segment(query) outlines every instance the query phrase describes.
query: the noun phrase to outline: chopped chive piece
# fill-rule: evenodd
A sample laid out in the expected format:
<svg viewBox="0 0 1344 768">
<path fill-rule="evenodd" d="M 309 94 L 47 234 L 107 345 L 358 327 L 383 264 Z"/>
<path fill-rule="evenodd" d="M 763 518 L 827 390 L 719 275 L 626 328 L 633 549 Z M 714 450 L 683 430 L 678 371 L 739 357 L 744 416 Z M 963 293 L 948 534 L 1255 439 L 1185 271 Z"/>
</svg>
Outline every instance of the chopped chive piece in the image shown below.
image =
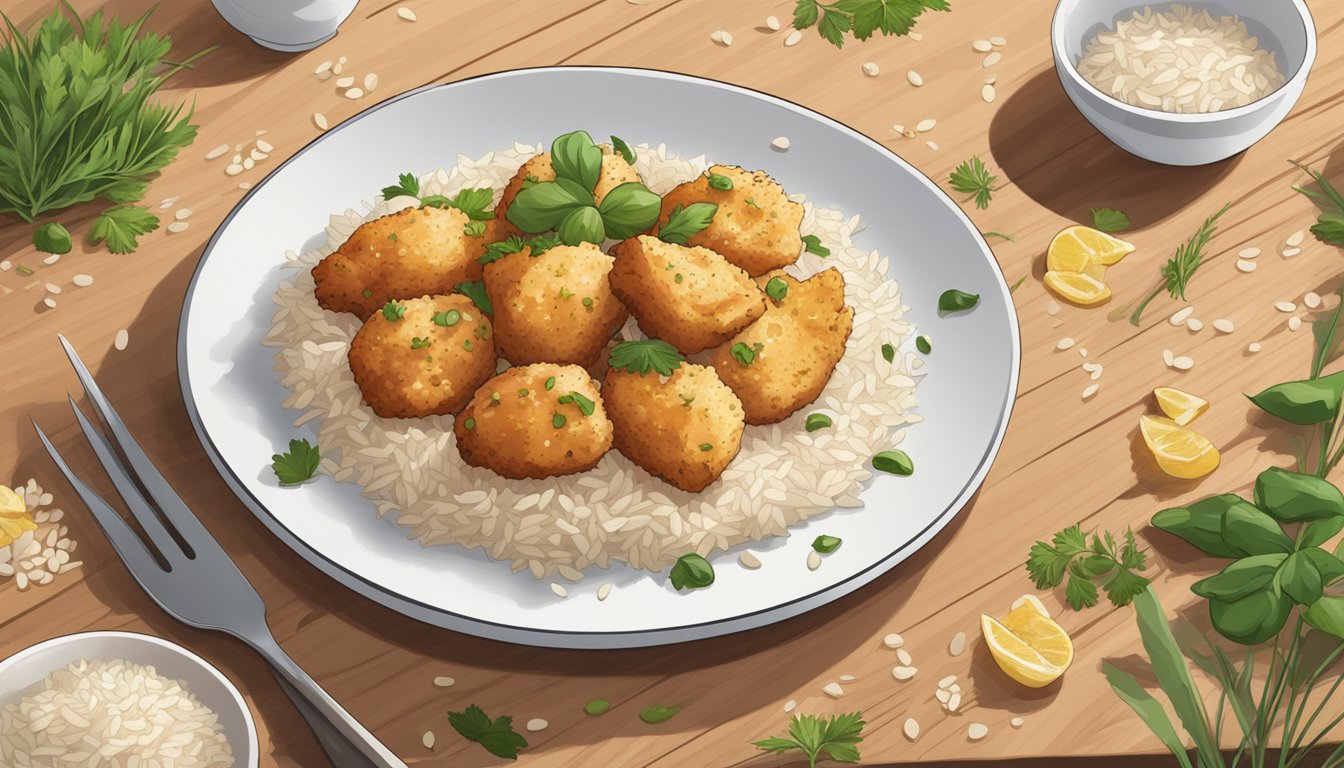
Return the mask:
<svg viewBox="0 0 1344 768">
<path fill-rule="evenodd" d="M 584 709 L 585 713 L 591 716 L 597 716 L 603 714 L 609 710 L 611 706 L 611 702 L 604 699 L 594 699 L 584 705 Z"/>
<path fill-rule="evenodd" d="M 1015 293 L 1015 291 L 1025 283 L 1028 277 L 1026 274 L 1010 287 L 1010 294 Z"/>
<path fill-rule="evenodd" d="M 829 248 L 821 245 L 820 238 L 814 235 L 805 235 L 802 239 L 806 252 L 825 258 L 830 256 L 831 252 Z"/>
<path fill-rule="evenodd" d="M 819 413 L 814 413 L 807 416 L 805 422 L 805 428 L 807 432 L 812 432 L 832 426 L 832 421 L 830 417 L 825 414 Z"/>
<path fill-rule="evenodd" d="M 463 343 L 463 348 L 468 351 L 472 351 L 472 345 L 470 339 L 466 339 Z"/>
<path fill-rule="evenodd" d="M 552 423 L 554 428 L 561 428 L 565 426 L 566 422 L 566 417 L 561 414 L 557 413 L 553 414 Z"/>
<path fill-rule="evenodd" d="M 819 535 L 814 540 L 811 546 L 817 552 L 823 554 L 829 554 L 835 551 L 842 543 L 842 539 L 837 537 L 826 535 Z"/>
<path fill-rule="evenodd" d="M 773 277 L 767 283 L 765 289 L 766 294 L 772 299 L 776 301 L 781 301 L 788 295 L 789 286 L 786 281 L 778 277 Z"/>
<path fill-rule="evenodd" d="M 395 301 L 389 301 L 383 307 L 381 311 L 386 320 L 390 322 L 396 322 L 404 317 L 406 310 L 405 306 Z"/>
<path fill-rule="evenodd" d="M 756 355 L 755 351 L 745 343 L 739 342 L 734 344 L 730 349 L 731 354 L 741 365 L 746 366 L 750 365 L 754 362 Z"/>
<path fill-rule="evenodd" d="M 926 335 L 921 335 L 916 337 L 915 341 L 915 345 L 919 352 L 926 355 L 931 353 L 932 349 L 932 345 L 930 337 Z"/>
<path fill-rule="evenodd" d="M 525 388 L 517 390 L 517 396 L 521 398 L 522 397 L 527 397 L 529 393 L 529 390 Z"/>
<path fill-rule="evenodd" d="M 987 232 L 982 232 L 982 236 L 986 238 L 995 237 L 1012 242 L 1017 242 L 1017 237 L 1011 234 L 994 231 Z"/>
<path fill-rule="evenodd" d="M 475 428 L 476 422 L 474 418 L 468 418 L 464 420 L 463 425 L 466 429 L 471 430 Z"/>
<path fill-rule="evenodd" d="M 410 346 L 411 349 L 419 349 L 427 347 L 430 345 L 430 341 L 426 338 L 416 336 L 412 338 Z"/>
<path fill-rule="evenodd" d="M 583 298 L 581 303 L 587 310 L 591 312 L 594 306 L 594 300 L 590 297 Z"/>
<path fill-rule="evenodd" d="M 713 449 L 713 445 L 710 443 L 703 443 L 698 446 L 701 452 L 708 452 Z"/>
<path fill-rule="evenodd" d="M 649 724 L 659 724 L 668 721 L 680 710 L 681 706 L 665 706 L 654 705 L 646 707 L 642 710 L 639 716 L 642 721 Z"/>
<path fill-rule="evenodd" d="M 756 203 L 753 198 L 747 198 L 745 201 L 747 205 L 761 210 L 761 206 Z"/>
<path fill-rule="evenodd" d="M 435 324 L 444 327 L 451 327 L 457 324 L 461 319 L 461 314 L 457 309 L 438 312 L 433 315 L 432 320 Z"/>
<path fill-rule="evenodd" d="M 674 282 L 680 285 L 683 281 L 683 275 L 680 273 L 676 273 L 674 276 Z"/>
<path fill-rule="evenodd" d="M 566 288 L 561 287 L 558 294 L 560 298 L 565 299 L 573 296 L 574 294 Z"/>
<path fill-rule="evenodd" d="M 708 177 L 708 185 L 712 188 L 721 191 L 731 191 L 733 188 L 733 182 L 729 177 L 718 174 L 710 173 Z"/>
<path fill-rule="evenodd" d="M 904 476 L 909 476 L 913 474 L 914 468 L 913 462 L 905 452 L 900 450 L 878 452 L 871 461 L 875 469 L 893 474 Z"/>
<path fill-rule="evenodd" d="M 16 269 L 17 273 L 24 276 L 30 276 L 34 274 L 34 270 L 24 265 L 19 265 Z"/>
<path fill-rule="evenodd" d="M 594 414 L 595 410 L 595 403 L 579 392 L 572 392 L 557 399 L 557 403 L 564 404 L 576 404 L 584 416 L 590 416 Z"/>
<path fill-rule="evenodd" d="M 894 346 L 888 343 L 884 343 L 881 348 L 881 353 L 883 357 L 888 363 L 893 363 L 895 355 L 895 350 Z"/>
<path fill-rule="evenodd" d="M 544 383 L 544 387 L 546 391 L 551 391 L 554 387 L 556 383 L 556 377 L 548 377 Z"/>
<path fill-rule="evenodd" d="M 955 312 L 968 310 L 974 308 L 978 303 L 980 298 L 979 294 L 971 294 L 955 289 L 943 292 L 939 299 L 939 310 L 943 312 Z"/>
</svg>

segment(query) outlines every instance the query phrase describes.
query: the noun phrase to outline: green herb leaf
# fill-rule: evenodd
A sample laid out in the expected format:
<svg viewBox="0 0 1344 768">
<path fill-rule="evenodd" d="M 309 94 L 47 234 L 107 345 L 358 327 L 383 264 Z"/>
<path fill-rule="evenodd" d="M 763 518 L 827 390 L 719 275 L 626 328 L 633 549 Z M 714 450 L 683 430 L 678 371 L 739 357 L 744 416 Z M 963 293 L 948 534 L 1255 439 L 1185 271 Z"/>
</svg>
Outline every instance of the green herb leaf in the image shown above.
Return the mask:
<svg viewBox="0 0 1344 768">
<path fill-rule="evenodd" d="M 430 342 L 428 338 L 425 338 L 414 336 L 410 344 L 410 348 L 413 350 L 420 349 L 430 346 Z"/>
<path fill-rule="evenodd" d="M 1049 589 L 1064 584 L 1066 600 L 1075 611 L 1095 605 L 1100 597 L 1097 581 L 1115 606 L 1126 606 L 1150 582 L 1139 573 L 1146 567 L 1146 555 L 1138 546 L 1132 530 L 1127 530 L 1122 542 L 1109 533 L 1086 535 L 1078 524 L 1054 534 L 1050 543 L 1038 541 L 1031 547 L 1025 566 L 1038 589 Z"/>
<path fill-rule="evenodd" d="M 159 219 L 141 206 L 123 206 L 105 210 L 95 219 L 88 233 L 88 240 L 94 244 L 105 241 L 109 251 L 115 254 L 124 254 L 134 252 L 138 247 L 138 237 L 156 230 L 159 225 Z M 0 212 L 4 208 L 0 204 Z"/>
<path fill-rule="evenodd" d="M 442 327 L 451 327 L 457 324 L 461 319 L 461 313 L 457 310 L 452 310 L 442 311 L 434 313 L 432 317 L 432 322 Z"/>
<path fill-rule="evenodd" d="M 406 312 L 406 307 L 398 302 L 394 300 L 388 302 L 382 307 L 381 312 L 385 319 L 389 322 L 395 322 L 401 320 L 404 316 Z"/>
<path fill-rule="evenodd" d="M 626 161 L 628 165 L 634 165 L 636 161 L 636 156 L 634 152 L 624 140 L 612 134 L 610 138 L 614 150 Z"/>
<path fill-rule="evenodd" d="M 998 180 L 997 176 L 991 175 L 983 162 L 977 155 L 963 162 L 952 171 L 949 180 L 951 187 L 957 192 L 968 195 L 973 195 L 978 209 L 986 209 L 990 204 L 994 190 L 993 184 Z"/>
<path fill-rule="evenodd" d="M 398 178 L 398 184 L 382 188 L 382 195 L 385 199 L 389 199 L 399 196 L 406 196 L 419 197 L 420 187 L 417 177 L 413 174 L 409 173 L 401 173 Z"/>
<path fill-rule="evenodd" d="M 1291 472 L 1275 466 L 1260 473 L 1256 480 L 1254 493 L 1255 505 L 1280 523 L 1292 523 L 1344 516 L 1344 495 L 1334 485 L 1316 476 Z"/>
<path fill-rule="evenodd" d="M 1309 549 L 1292 554 L 1283 562 L 1274 578 L 1274 584 L 1299 605 L 1311 605 L 1321 598 L 1325 582 L 1322 575 L 1309 555 Z"/>
<path fill-rule="evenodd" d="M 808 759 L 809 765 L 814 766 L 823 753 L 836 762 L 858 763 L 861 759 L 856 745 L 862 741 L 862 730 L 866 724 L 860 711 L 822 718 L 812 715 L 794 715 L 790 721 L 788 738 L 774 737 L 752 743 L 758 748 L 775 753 L 783 753 L 796 750 L 802 752 Z"/>
<path fill-rule="evenodd" d="M 951 289 L 940 295 L 939 302 L 939 311 L 947 313 L 965 311 L 977 306 L 980 298 L 980 294 L 971 294 L 955 289 Z"/>
<path fill-rule="evenodd" d="M 1322 631 L 1340 638 L 1344 638 L 1344 596 L 1327 595 L 1317 600 L 1303 615 L 1304 619 L 1312 626 Z"/>
<path fill-rule="evenodd" d="M 577 392 L 571 392 L 556 399 L 559 404 L 576 404 L 584 416 L 592 416 L 595 412 L 596 404 L 581 393 Z"/>
<path fill-rule="evenodd" d="M 1267 514 L 1249 503 L 1230 505 L 1223 514 L 1221 534 L 1224 542 L 1242 557 L 1267 554 L 1290 553 L 1294 550 L 1293 542 L 1283 532 L 1280 526 Z"/>
<path fill-rule="evenodd" d="M 630 238 L 649 229 L 657 222 L 661 207 L 661 198 L 639 182 L 627 182 L 617 186 L 605 195 L 598 208 L 604 225 L 607 237 L 622 240 Z"/>
<path fill-rule="evenodd" d="M 1153 526 L 1179 537 L 1206 553 L 1218 557 L 1233 558 L 1247 554 L 1239 548 L 1230 545 L 1223 539 L 1223 522 L 1227 510 L 1235 505 L 1243 505 L 1255 512 L 1260 512 L 1235 494 L 1225 494 L 1207 498 L 1192 504 L 1185 508 L 1171 508 L 1163 510 L 1154 515 L 1151 521 Z M 1271 526 L 1273 520 L 1266 520 Z"/>
<path fill-rule="evenodd" d="M 551 148 L 551 159 L 553 168 L 558 179 L 567 179 L 576 182 L 585 190 L 591 192 L 600 178 L 603 154 L 586 131 L 579 130 L 557 137 L 553 142 Z"/>
<path fill-rule="evenodd" d="M 485 234 L 486 228 L 486 224 L 482 221 L 469 221 L 464 227 L 464 233 L 470 237 L 479 237 Z"/>
<path fill-rule="evenodd" d="M 488 315 L 493 316 L 493 306 L 482 281 L 470 281 L 456 284 L 453 290 L 470 298 L 477 308 Z"/>
<path fill-rule="evenodd" d="M 478 258 L 478 263 L 483 264 L 491 263 L 509 255 L 521 253 L 527 244 L 519 237 L 515 235 L 504 240 L 487 245 L 484 254 Z"/>
<path fill-rule="evenodd" d="M 613 347 L 609 357 L 610 367 L 644 375 L 652 371 L 669 377 L 685 359 L 676 348 L 669 344 L 659 340 L 647 339 L 641 340 L 620 342 Z"/>
<path fill-rule="evenodd" d="M 1161 688 L 1166 694 L 1183 727 L 1194 741 L 1201 765 L 1217 765 L 1222 758 L 1208 726 L 1208 718 L 1201 695 L 1192 678 L 1184 657 L 1172 634 L 1164 612 L 1153 590 L 1149 587 L 1141 591 L 1134 600 L 1140 634 L 1154 672 Z"/>
<path fill-rule="evenodd" d="M 829 257 L 831 253 L 830 249 L 822 245 L 820 238 L 814 235 L 804 235 L 802 239 L 805 251 L 811 254 L 824 258 Z"/>
<path fill-rule="evenodd" d="M 1130 317 L 1131 324 L 1137 327 L 1141 322 L 1142 315 L 1148 304 L 1165 289 L 1172 298 L 1184 300 L 1188 284 L 1202 263 L 1204 249 L 1216 234 L 1218 221 L 1232 206 L 1228 203 L 1214 215 L 1205 220 L 1197 232 L 1185 243 L 1178 247 L 1173 257 L 1160 268 L 1162 283 L 1145 297 L 1137 306 Z"/>
<path fill-rule="evenodd" d="M 555 233 L 563 244 L 574 246 L 587 242 L 600 244 L 605 237 L 605 232 L 602 218 L 597 208 L 589 206 L 573 209 L 559 224 Z"/>
<path fill-rule="evenodd" d="M 52 254 L 65 254 L 70 252 L 72 248 L 72 240 L 69 232 L 64 226 L 57 222 L 49 222 L 35 229 L 32 240 L 34 247 L 39 251 Z"/>
<path fill-rule="evenodd" d="M 431 195 L 420 198 L 420 207 L 447 209 L 452 207 L 452 200 L 444 195 Z"/>
<path fill-rule="evenodd" d="M 1200 597 L 1230 601 L 1235 601 L 1266 589 L 1273 583 L 1279 568 L 1290 558 L 1288 554 L 1280 553 L 1247 557 L 1234 561 L 1217 574 L 1194 583 L 1190 590 Z"/>
<path fill-rule="evenodd" d="M 814 540 L 811 546 L 817 552 L 823 554 L 829 554 L 835 551 L 842 544 L 842 539 L 833 536 L 825 535 L 819 535 Z"/>
<path fill-rule="evenodd" d="M 1193 768 L 1184 745 L 1162 706 L 1137 680 L 1134 676 L 1104 661 L 1102 665 L 1103 671 L 1113 692 L 1135 712 L 1149 729 L 1168 749 L 1177 760 L 1180 768 Z"/>
<path fill-rule="evenodd" d="M 1092 208 L 1091 213 L 1094 228 L 1103 232 L 1112 233 L 1123 231 L 1131 228 L 1131 222 L 1127 215 L 1118 210 L 1109 208 Z"/>
<path fill-rule="evenodd" d="M 765 287 L 765 293 L 772 299 L 776 301 L 783 301 L 786 297 L 789 290 L 789 286 L 788 282 L 778 277 L 772 277 L 767 283 Z"/>
<path fill-rule="evenodd" d="M 932 349 L 932 345 L 930 337 L 926 335 L 921 335 L 916 337 L 915 342 L 915 346 L 919 352 L 926 355 L 931 353 Z"/>
<path fill-rule="evenodd" d="M 731 191 L 733 188 L 733 183 L 731 178 L 726 176 L 710 172 L 708 175 L 707 183 L 710 188 L 720 191 Z"/>
<path fill-rule="evenodd" d="M 681 710 L 681 706 L 670 706 L 650 705 L 641 710 L 639 717 L 644 722 L 650 724 L 659 724 L 669 720 Z"/>
<path fill-rule="evenodd" d="M 321 454 L 318 448 L 304 439 L 297 439 L 289 441 L 289 451 L 272 456 L 272 469 L 281 485 L 296 485 L 313 477 L 321 460 Z"/>
<path fill-rule="evenodd" d="M 584 705 L 584 709 L 585 713 L 591 716 L 597 716 L 603 714 L 609 710 L 611 706 L 611 701 L 603 699 L 592 699 Z"/>
<path fill-rule="evenodd" d="M 687 245 L 689 238 L 699 233 L 709 226 L 718 210 L 717 204 L 701 202 L 685 207 L 679 205 L 669 214 L 668 221 L 660 227 L 658 237 L 665 242 L 681 245 Z"/>
<path fill-rule="evenodd" d="M 751 365 L 754 361 L 756 356 L 754 350 L 748 345 L 741 342 L 736 342 L 730 349 L 730 353 L 741 365 L 746 366 Z"/>
<path fill-rule="evenodd" d="M 873 467 L 880 471 L 903 476 L 909 476 L 913 474 L 914 470 L 913 462 L 903 450 L 892 450 L 877 453 L 872 460 Z"/>
<path fill-rule="evenodd" d="M 493 199 L 493 189 L 486 187 L 481 188 L 468 188 L 462 189 L 450 200 L 450 206 L 467 214 L 470 219 L 477 222 L 493 220 L 496 215 L 489 209 Z"/>
<path fill-rule="evenodd" d="M 552 423 L 554 428 L 558 429 L 562 428 L 566 425 L 567 421 L 566 417 L 563 414 L 555 413 L 552 418 Z"/>
<path fill-rule="evenodd" d="M 896 350 L 894 346 L 888 343 L 884 343 L 881 347 L 881 353 L 886 362 L 890 363 L 894 362 Z"/>
<path fill-rule="evenodd" d="M 507 209 L 506 218 L 525 233 L 539 233 L 552 230 L 575 209 L 594 206 L 592 193 L 570 179 L 558 178 L 554 181 L 539 183 L 519 192 Z"/>
<path fill-rule="evenodd" d="M 805 420 L 805 428 L 807 432 L 812 432 L 832 426 L 832 421 L 830 417 L 825 414 L 819 413 L 812 413 L 807 416 Z"/>
<path fill-rule="evenodd" d="M 512 729 L 512 718 L 506 715 L 492 720 L 479 706 L 472 704 L 463 712 L 448 711 L 448 719 L 453 728 L 466 739 L 479 743 L 491 754 L 501 758 L 516 759 L 520 750 L 528 746 L 527 741 Z"/>
<path fill-rule="evenodd" d="M 544 383 L 544 389 L 547 391 L 552 391 L 556 383 L 556 378 L 552 376 L 547 378 Z"/>
<path fill-rule="evenodd" d="M 1310 198 L 1322 211 L 1317 224 L 1311 228 L 1311 232 L 1322 242 L 1344 248 L 1344 196 L 1328 180 L 1323 174 L 1295 161 L 1290 161 L 1312 177 L 1320 191 L 1311 190 L 1301 186 L 1293 186 L 1295 190 Z"/>
<path fill-rule="evenodd" d="M 1235 642 L 1245 645 L 1258 645 L 1276 636 L 1283 628 L 1293 608 L 1293 601 L 1280 591 L 1266 590 L 1253 593 L 1239 599 L 1230 601 L 1209 599 L 1209 609 L 1211 622 L 1218 633 Z"/>
<path fill-rule="evenodd" d="M 1293 424 L 1304 425 L 1318 424 L 1333 420 L 1338 416 L 1344 387 L 1344 371 L 1320 378 L 1287 382 L 1272 386 L 1256 395 L 1247 397 L 1257 406 L 1268 413 Z"/>
<path fill-rule="evenodd" d="M 679 557 L 669 572 L 669 581 L 675 590 L 704 588 L 714 584 L 715 574 L 712 565 L 701 555 L 694 553 L 689 553 Z"/>
<path fill-rule="evenodd" d="M 983 237 L 988 238 L 997 238 L 1012 242 L 1017 242 L 1017 237 L 1011 234 L 994 231 L 981 232 Z"/>
</svg>

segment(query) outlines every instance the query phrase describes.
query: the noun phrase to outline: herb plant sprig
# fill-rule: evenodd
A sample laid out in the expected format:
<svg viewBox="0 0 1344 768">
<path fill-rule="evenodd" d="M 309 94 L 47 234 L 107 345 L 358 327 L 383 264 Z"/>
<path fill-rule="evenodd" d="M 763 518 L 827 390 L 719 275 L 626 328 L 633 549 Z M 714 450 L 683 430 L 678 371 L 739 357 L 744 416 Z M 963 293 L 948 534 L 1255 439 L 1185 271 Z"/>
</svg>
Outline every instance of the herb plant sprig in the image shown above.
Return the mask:
<svg viewBox="0 0 1344 768">
<path fill-rule="evenodd" d="M 959 193 L 973 196 L 977 209 L 987 209 L 996 190 L 994 186 L 999 177 L 990 174 L 985 164 L 978 155 L 961 163 L 951 172 L 949 180 L 950 186 Z"/>
<path fill-rule="evenodd" d="M 1173 257 L 1160 270 L 1162 282 L 1141 301 L 1130 316 L 1130 322 L 1136 327 L 1140 325 L 1142 314 L 1150 302 L 1165 290 L 1173 299 L 1184 300 L 1188 284 L 1202 264 L 1204 249 L 1217 232 L 1217 222 L 1232 206 L 1228 203 L 1216 213 L 1204 221 L 1198 231 L 1185 243 L 1177 249 Z"/>
<path fill-rule="evenodd" d="M 1314 170 L 1296 161 L 1291 162 L 1312 177 L 1321 191 L 1315 191 L 1299 185 L 1292 188 L 1311 199 L 1322 209 L 1316 224 L 1310 229 L 1320 242 L 1344 248 L 1344 196 L 1326 178 L 1323 173 Z"/>
<path fill-rule="evenodd" d="M 772 753 L 781 754 L 792 751 L 800 751 L 807 757 L 810 768 L 815 768 L 820 755 L 824 753 L 833 761 L 847 763 L 858 763 L 861 758 L 857 746 L 862 740 L 862 730 L 866 724 L 861 712 L 851 712 L 824 718 L 813 715 L 794 715 L 790 721 L 788 737 L 773 737 L 754 742 L 754 746 Z"/>
<path fill-rule="evenodd" d="M 820 36 L 838 48 L 843 47 L 846 33 L 852 33 L 856 40 L 865 41 L 878 32 L 886 36 L 903 36 L 909 33 L 919 17 L 927 10 L 950 11 L 949 0 L 837 0 L 828 4 L 816 0 L 796 0 L 793 16 L 793 26 L 800 31 L 816 25 Z"/>
<path fill-rule="evenodd" d="M 1091 534 L 1090 540 L 1078 524 L 1054 534 L 1050 543 L 1038 541 L 1031 547 L 1026 566 L 1038 590 L 1056 588 L 1067 579 L 1065 594 L 1069 604 L 1075 611 L 1095 606 L 1099 599 L 1098 584 L 1105 591 L 1110 602 L 1117 607 L 1127 605 L 1150 581 L 1140 573 L 1146 568 L 1146 553 L 1138 547 L 1133 530 L 1127 530 L 1121 544 L 1112 533 Z"/>
</svg>

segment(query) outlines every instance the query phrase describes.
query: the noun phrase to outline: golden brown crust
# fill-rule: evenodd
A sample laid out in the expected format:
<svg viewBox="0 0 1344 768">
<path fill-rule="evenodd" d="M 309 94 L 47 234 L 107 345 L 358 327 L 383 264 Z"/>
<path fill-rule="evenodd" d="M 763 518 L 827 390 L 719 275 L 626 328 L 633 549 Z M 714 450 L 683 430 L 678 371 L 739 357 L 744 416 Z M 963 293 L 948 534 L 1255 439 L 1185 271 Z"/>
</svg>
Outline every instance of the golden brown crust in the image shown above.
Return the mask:
<svg viewBox="0 0 1344 768">
<path fill-rule="evenodd" d="M 493 304 L 497 348 L 502 356 L 515 365 L 548 362 L 586 366 L 595 364 L 613 334 L 628 318 L 627 310 L 611 291 L 607 278 L 614 260 L 594 244 L 585 243 L 577 246 L 556 246 L 533 258 L 530 247 L 487 264 L 484 271 L 485 286 Z"/>
<path fill-rule="evenodd" d="M 700 492 L 714 482 L 738 453 L 744 428 L 742 403 L 718 377 L 712 368 L 683 362 L 668 378 L 653 372 L 643 375 L 618 369 L 609 370 L 602 386 L 606 407 L 615 429 L 614 444 L 617 450 L 639 466 L 684 491 Z"/>
<path fill-rule="evenodd" d="M 788 293 L 782 301 L 768 300 L 768 310 L 761 319 L 712 351 L 712 363 L 722 380 L 731 387 L 743 403 L 747 423 L 755 425 L 778 422 L 815 400 L 824 388 L 844 353 L 853 322 L 853 309 L 844 305 L 844 279 L 836 269 L 828 269 L 802 282 L 782 273 L 776 276 L 788 284 Z M 745 365 L 732 354 L 733 345 L 744 344 L 755 354 L 752 363 Z M 763 285 L 773 276 L 767 275 L 757 279 Z"/>
<path fill-rule="evenodd" d="M 646 335 L 668 342 L 685 354 L 692 354 L 721 343 L 750 324 L 766 311 L 766 296 L 745 271 L 707 248 L 682 246 L 663 242 L 654 237 L 643 235 L 621 242 L 612 251 L 615 263 L 609 278 L 613 292 L 629 309 Z"/>
<path fill-rule="evenodd" d="M 526 160 L 506 186 L 496 210 L 498 218 L 506 218 L 508 208 L 530 176 L 535 182 L 554 181 L 556 177 L 551 160 L 551 152 L 544 152 Z M 600 176 L 594 189 L 595 202 L 600 203 L 607 193 L 621 184 L 629 182 L 642 182 L 638 172 L 619 155 L 614 153 L 610 145 L 598 145 L 603 154 Z"/>
<path fill-rule="evenodd" d="M 539 479 L 591 470 L 612 446 L 613 427 L 606 414 L 598 385 L 581 367 L 570 365 L 537 364 L 507 369 L 478 388 L 467 407 L 455 418 L 454 431 L 462 458 L 469 465 L 488 468 L 505 477 L 515 479 L 531 478 Z M 576 392 L 593 403 L 593 413 L 584 415 L 580 401 L 569 401 Z M 563 423 L 557 426 L 556 415 L 563 416 Z M 550 389 L 545 383 L 553 379 Z"/>
<path fill-rule="evenodd" d="M 653 232 L 663 225 L 675 207 L 707 202 L 719 205 L 718 210 L 708 227 L 688 239 L 688 245 L 705 247 L 722 255 L 730 262 L 754 276 L 794 263 L 802 252 L 802 242 L 799 230 L 804 213 L 802 204 L 789 201 L 782 187 L 763 171 L 750 172 L 735 166 L 715 165 L 697 179 L 679 185 L 664 197 L 659 222 Z M 732 181 L 733 189 L 725 191 L 709 187 L 709 174 L 723 175 Z"/>
<path fill-rule="evenodd" d="M 348 356 L 350 368 L 365 400 L 379 417 L 413 418 L 454 413 L 464 406 L 478 387 L 495 372 L 496 358 L 489 319 L 462 295 L 436 295 L 400 301 L 406 312 L 399 320 L 389 320 L 381 310 L 372 313 L 353 339 Z M 444 312 L 437 324 L 434 317 Z"/>
</svg>

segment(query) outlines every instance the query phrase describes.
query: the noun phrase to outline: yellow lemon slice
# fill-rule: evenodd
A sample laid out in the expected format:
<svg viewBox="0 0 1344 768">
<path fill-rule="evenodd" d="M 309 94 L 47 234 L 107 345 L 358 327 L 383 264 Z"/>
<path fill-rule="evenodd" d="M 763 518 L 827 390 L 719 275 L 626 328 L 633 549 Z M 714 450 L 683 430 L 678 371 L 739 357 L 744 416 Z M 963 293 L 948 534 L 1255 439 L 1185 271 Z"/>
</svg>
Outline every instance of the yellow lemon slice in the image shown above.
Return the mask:
<svg viewBox="0 0 1344 768">
<path fill-rule="evenodd" d="M 1162 412 L 1169 417 L 1179 426 L 1185 426 L 1207 411 L 1210 405 L 1208 401 L 1189 393 L 1169 387 L 1159 387 L 1154 390 L 1154 395 Z"/>
<path fill-rule="evenodd" d="M 26 504 L 22 496 L 6 486 L 0 485 L 0 517 L 8 517 L 13 518 L 24 517 L 27 515 Z"/>
<path fill-rule="evenodd" d="M 1089 266 L 1111 266 L 1136 249 L 1132 244 L 1091 228 L 1078 225 L 1066 228 L 1057 234 L 1050 244 L 1047 254 L 1047 269 L 1054 271 L 1086 272 Z"/>
<path fill-rule="evenodd" d="M 1037 613 L 1047 618 L 1051 618 L 1048 610 L 1040 600 L 1035 595 L 1029 594 L 1024 594 L 1012 603 L 1011 610 L 1016 610 L 1024 605 L 1028 605 Z"/>
<path fill-rule="evenodd" d="M 1079 305 L 1086 306 L 1098 304 L 1108 300 L 1111 296 L 1111 288 L 1098 279 L 1089 275 L 1075 272 L 1047 271 L 1044 278 L 1045 285 L 1062 298 Z"/>
<path fill-rule="evenodd" d="M 1003 623 L 987 615 L 981 617 L 982 633 L 995 661 L 1008 676 L 1027 687 L 1042 688 L 1061 677 L 1073 659 L 1073 649 L 1071 641 L 1061 627 L 1052 620 L 1040 614 L 1035 606 L 1025 602 L 1006 616 Z"/>
<path fill-rule="evenodd" d="M 1169 418 L 1144 415 L 1140 420 L 1140 429 L 1145 441 L 1163 472 L 1171 476 L 1183 479 L 1193 479 L 1205 476 L 1215 470 L 1220 462 L 1220 454 L 1206 436 L 1182 426 Z"/>
</svg>

